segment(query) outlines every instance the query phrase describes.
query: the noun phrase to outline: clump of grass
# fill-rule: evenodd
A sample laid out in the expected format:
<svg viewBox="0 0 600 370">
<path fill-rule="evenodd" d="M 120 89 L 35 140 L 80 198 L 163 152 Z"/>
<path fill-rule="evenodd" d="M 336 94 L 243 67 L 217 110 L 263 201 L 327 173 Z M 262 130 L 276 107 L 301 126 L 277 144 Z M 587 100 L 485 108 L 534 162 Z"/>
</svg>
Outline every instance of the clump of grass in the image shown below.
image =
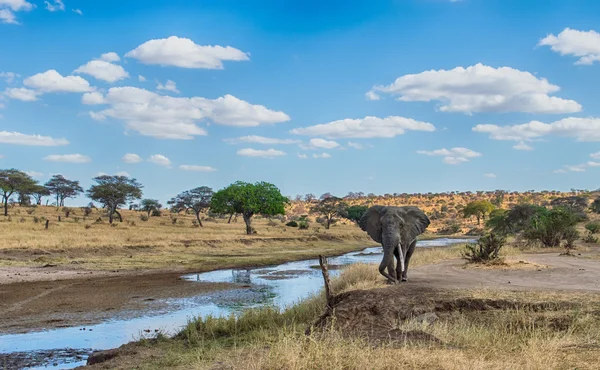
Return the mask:
<svg viewBox="0 0 600 370">
<path fill-rule="evenodd" d="M 499 252 L 506 242 L 506 238 L 494 233 L 490 233 L 480 238 L 475 244 L 470 244 L 466 245 L 463 257 L 472 263 L 496 263 L 500 261 Z"/>
</svg>

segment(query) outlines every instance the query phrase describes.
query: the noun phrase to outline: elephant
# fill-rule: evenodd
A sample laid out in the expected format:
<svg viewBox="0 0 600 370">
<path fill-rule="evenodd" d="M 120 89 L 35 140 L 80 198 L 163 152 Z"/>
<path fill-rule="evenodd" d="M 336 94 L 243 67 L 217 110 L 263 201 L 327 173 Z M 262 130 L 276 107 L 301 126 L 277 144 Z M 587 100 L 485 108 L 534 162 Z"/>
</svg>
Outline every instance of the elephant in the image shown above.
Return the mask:
<svg viewBox="0 0 600 370">
<path fill-rule="evenodd" d="M 407 275 L 408 265 L 415 248 L 417 236 L 423 233 L 430 223 L 429 219 L 422 210 L 417 207 L 411 206 L 404 206 L 400 207 L 390 206 L 372 206 L 363 214 L 359 222 L 360 228 L 364 231 L 375 241 L 382 244 L 384 253 L 382 261 L 379 267 L 379 271 L 390 283 L 395 284 L 399 281 L 407 282 Z M 394 255 L 398 262 L 394 271 Z"/>
</svg>

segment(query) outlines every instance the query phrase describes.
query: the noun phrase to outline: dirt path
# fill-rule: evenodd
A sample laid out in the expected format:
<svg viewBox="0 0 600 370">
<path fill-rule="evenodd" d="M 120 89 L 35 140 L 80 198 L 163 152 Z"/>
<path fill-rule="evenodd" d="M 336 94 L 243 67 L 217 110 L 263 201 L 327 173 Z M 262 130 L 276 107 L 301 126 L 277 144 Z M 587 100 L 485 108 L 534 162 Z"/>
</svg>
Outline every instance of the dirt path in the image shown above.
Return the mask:
<svg viewBox="0 0 600 370">
<path fill-rule="evenodd" d="M 559 290 L 591 291 L 600 292 L 600 260 L 591 258 L 598 252 L 594 252 L 579 256 L 561 256 L 557 253 L 530 254 L 517 256 L 510 259 L 515 262 L 508 267 L 473 268 L 466 265 L 464 260 L 455 259 L 442 262 L 438 264 L 418 267 L 409 270 L 409 284 L 415 284 L 440 289 L 489 288 L 519 290 L 546 289 Z M 519 264 L 519 260 L 525 262 Z"/>
</svg>

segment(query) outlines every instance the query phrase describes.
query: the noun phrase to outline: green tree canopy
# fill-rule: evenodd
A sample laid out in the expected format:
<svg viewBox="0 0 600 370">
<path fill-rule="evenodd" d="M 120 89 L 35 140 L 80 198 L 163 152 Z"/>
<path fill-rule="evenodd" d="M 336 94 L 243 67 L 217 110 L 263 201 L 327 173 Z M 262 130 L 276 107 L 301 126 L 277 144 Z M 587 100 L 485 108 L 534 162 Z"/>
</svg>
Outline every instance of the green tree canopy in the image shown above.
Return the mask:
<svg viewBox="0 0 600 370">
<path fill-rule="evenodd" d="M 107 208 L 109 216 L 109 222 L 112 223 L 114 212 L 118 215 L 122 222 L 122 218 L 117 209 L 121 206 L 125 205 L 130 202 L 141 198 L 143 186 L 134 179 L 130 179 L 125 176 L 114 176 L 104 175 L 93 178 L 97 184 L 90 187 L 87 192 L 87 196 L 93 200 L 102 204 Z"/>
<path fill-rule="evenodd" d="M 171 207 L 178 212 L 190 209 L 195 213 L 199 226 L 203 227 L 200 217 L 200 213 L 204 210 L 210 208 L 212 199 L 214 194 L 212 188 L 205 186 L 201 186 L 181 193 L 167 202 Z M 230 206 L 225 213 L 231 214 L 232 209 Z"/>
<path fill-rule="evenodd" d="M 368 208 L 367 206 L 358 205 L 354 205 L 347 208 L 345 213 L 347 218 L 357 223 L 365 212 L 369 209 Z"/>
<path fill-rule="evenodd" d="M 155 211 L 159 211 L 162 207 L 162 205 L 158 200 L 154 199 L 144 199 L 140 202 L 140 206 L 139 209 L 144 211 L 147 212 L 148 217 L 150 217 L 152 212 Z"/>
<path fill-rule="evenodd" d="M 51 195 L 50 190 L 44 186 L 40 185 L 36 185 L 29 189 L 29 190 L 28 196 L 29 195 L 33 196 L 35 200 L 37 205 L 41 205 L 42 203 L 42 199 L 43 197 Z"/>
<path fill-rule="evenodd" d="M 84 191 L 83 190 L 78 181 L 70 180 L 66 179 L 63 175 L 58 174 L 53 176 L 46 182 L 45 186 L 50 192 L 56 196 L 57 207 L 64 206 L 64 200 L 68 198 L 74 198 Z"/>
<path fill-rule="evenodd" d="M 561 240 L 565 239 L 572 231 L 571 229 L 577 224 L 579 218 L 574 211 L 566 207 L 557 207 L 550 210 L 544 209 L 539 211 L 532 217 L 530 222 L 523 234 L 525 238 L 531 241 L 538 241 L 547 247 L 556 247 L 560 245 Z"/>
<path fill-rule="evenodd" d="M 265 182 L 258 182 L 254 184 L 238 181 L 225 188 L 218 191 L 213 195 L 210 208 L 212 212 L 224 214 L 238 213 L 242 213 L 246 226 L 246 234 L 252 234 L 251 219 L 253 215 L 258 214 L 266 216 L 272 216 L 280 214 L 285 214 L 285 207 L 289 200 L 281 194 L 280 190 L 275 185 Z"/>
<path fill-rule="evenodd" d="M 487 215 L 494 210 L 494 205 L 490 202 L 486 200 L 479 200 L 468 203 L 463 210 L 463 215 L 465 218 L 476 217 L 478 226 L 480 225 L 481 219 L 485 219 L 486 215 Z"/>
<path fill-rule="evenodd" d="M 326 218 L 325 228 L 329 229 L 332 221 L 334 217 L 341 216 L 346 216 L 347 204 L 340 198 L 330 195 L 326 197 L 322 196 L 320 201 L 316 205 L 311 208 L 311 212 L 316 213 L 321 215 Z"/>
<path fill-rule="evenodd" d="M 27 194 L 37 185 L 37 182 L 30 177 L 30 176 L 23 172 L 13 168 L 13 169 L 0 170 L 0 189 L 2 198 L 4 205 L 4 216 L 8 216 L 8 202 L 12 195 L 16 192 Z"/>
</svg>

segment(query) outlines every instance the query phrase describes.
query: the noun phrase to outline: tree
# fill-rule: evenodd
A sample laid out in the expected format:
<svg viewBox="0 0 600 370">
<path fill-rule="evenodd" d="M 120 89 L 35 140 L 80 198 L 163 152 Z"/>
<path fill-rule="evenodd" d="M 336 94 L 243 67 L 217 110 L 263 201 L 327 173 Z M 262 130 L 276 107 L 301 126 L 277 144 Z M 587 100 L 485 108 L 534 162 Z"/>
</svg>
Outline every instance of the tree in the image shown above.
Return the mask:
<svg viewBox="0 0 600 370">
<path fill-rule="evenodd" d="M 467 204 L 463 211 L 463 217 L 468 218 L 475 216 L 477 220 L 477 224 L 480 225 L 481 219 L 485 220 L 485 216 L 491 212 L 494 208 L 493 204 L 488 201 L 482 200 L 477 200 L 479 201 L 474 201 Z"/>
<path fill-rule="evenodd" d="M 310 203 L 315 199 L 316 199 L 315 195 L 311 193 L 307 193 L 304 198 L 306 203 Z"/>
<path fill-rule="evenodd" d="M 201 186 L 181 193 L 167 202 L 178 212 L 190 209 L 195 213 L 199 226 L 203 227 L 200 217 L 200 213 L 204 210 L 210 208 L 211 204 L 211 200 L 214 194 L 212 188 L 205 186 Z M 231 212 L 231 207 L 227 209 Z"/>
<path fill-rule="evenodd" d="M 590 207 L 592 211 L 593 212 L 599 214 L 600 214 L 600 198 L 596 198 L 592 203 Z"/>
<path fill-rule="evenodd" d="M 334 196 L 330 196 L 319 201 L 319 203 L 311 208 L 311 212 L 320 214 L 324 216 L 326 220 L 325 228 L 329 229 L 332 221 L 334 217 L 339 216 L 346 216 L 346 211 L 347 205 L 343 201 L 343 199 Z"/>
<path fill-rule="evenodd" d="M 44 186 L 40 185 L 35 185 L 31 190 L 30 195 L 33 196 L 37 205 L 41 205 L 42 203 L 42 197 L 47 196 L 51 195 L 50 190 Z"/>
<path fill-rule="evenodd" d="M 57 207 L 64 206 L 64 200 L 68 198 L 73 198 L 78 196 L 83 190 L 80 185 L 78 181 L 69 180 L 59 174 L 52 176 L 50 180 L 45 184 L 46 188 L 51 192 L 49 193 L 56 195 Z"/>
<path fill-rule="evenodd" d="M 4 205 L 4 216 L 8 216 L 8 201 L 15 192 L 27 193 L 36 185 L 36 181 L 31 178 L 31 177 L 24 172 L 14 169 L 0 170 L 0 189 Z"/>
<path fill-rule="evenodd" d="M 162 204 L 157 200 L 153 199 L 144 199 L 140 202 L 140 206 L 139 209 L 143 211 L 147 212 L 148 217 L 150 217 L 152 212 L 154 211 L 158 211 L 162 208 Z"/>
<path fill-rule="evenodd" d="M 130 179 L 125 176 L 116 176 L 102 175 L 93 179 L 97 184 L 91 186 L 86 195 L 93 200 L 103 204 L 107 208 L 109 217 L 109 223 L 113 223 L 113 216 L 116 212 L 122 222 L 122 218 L 117 208 L 142 197 L 142 190 L 143 186 L 134 179 Z"/>
<path fill-rule="evenodd" d="M 355 205 L 347 208 L 345 214 L 346 212 L 346 217 L 351 220 L 358 224 L 358 222 L 364 213 L 365 212 L 367 211 L 368 207 L 359 205 Z"/>
<path fill-rule="evenodd" d="M 265 182 L 258 182 L 254 184 L 238 181 L 221 190 L 217 191 L 212 198 L 210 208 L 212 212 L 224 214 L 233 212 L 237 213 L 241 213 L 245 222 L 247 234 L 252 234 L 253 230 L 251 224 L 252 215 L 259 214 L 266 216 L 272 216 L 280 214 L 285 214 L 285 207 L 288 203 L 288 199 L 281 195 L 280 191 L 275 185 Z"/>
<path fill-rule="evenodd" d="M 527 240 L 534 241 L 540 241 L 545 247 L 555 247 L 559 246 L 561 240 L 566 239 L 572 235 L 571 229 L 578 223 L 578 216 L 570 209 L 566 207 L 557 207 L 550 210 L 545 209 L 537 213 L 532 217 L 529 225 L 524 231 L 524 236 Z"/>
</svg>

